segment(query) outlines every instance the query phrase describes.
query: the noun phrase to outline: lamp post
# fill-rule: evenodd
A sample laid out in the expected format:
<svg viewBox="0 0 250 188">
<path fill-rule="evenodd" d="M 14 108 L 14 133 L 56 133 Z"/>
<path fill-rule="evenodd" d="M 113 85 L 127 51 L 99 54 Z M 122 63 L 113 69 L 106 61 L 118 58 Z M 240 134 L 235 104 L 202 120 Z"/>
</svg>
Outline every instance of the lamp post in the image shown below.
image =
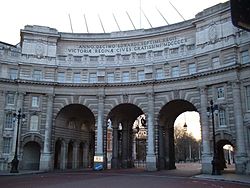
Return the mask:
<svg viewBox="0 0 250 188">
<path fill-rule="evenodd" d="M 14 123 L 17 118 L 17 134 L 16 139 L 15 152 L 13 160 L 11 162 L 11 168 L 10 173 L 16 173 L 20 172 L 18 170 L 18 166 L 19 162 L 17 154 L 18 145 L 19 131 L 20 121 L 23 120 L 24 122 L 25 114 L 21 114 L 21 109 L 19 109 L 17 115 L 15 112 L 13 115 Z"/>
<path fill-rule="evenodd" d="M 118 130 L 118 155 L 119 165 L 119 169 L 122 165 L 122 147 L 123 149 L 122 144 L 122 125 L 123 124 L 119 123 Z"/>
<path fill-rule="evenodd" d="M 218 105 L 214 105 L 213 100 L 211 100 L 210 103 L 210 107 L 207 108 L 208 117 L 209 116 L 211 112 L 212 118 L 211 116 L 212 120 L 212 125 L 213 141 L 213 159 L 211 163 L 212 163 L 212 175 L 221 175 L 221 172 L 219 166 L 219 162 L 217 149 L 216 145 L 215 134 L 215 129 L 214 116 L 214 112 L 218 110 Z"/>
</svg>

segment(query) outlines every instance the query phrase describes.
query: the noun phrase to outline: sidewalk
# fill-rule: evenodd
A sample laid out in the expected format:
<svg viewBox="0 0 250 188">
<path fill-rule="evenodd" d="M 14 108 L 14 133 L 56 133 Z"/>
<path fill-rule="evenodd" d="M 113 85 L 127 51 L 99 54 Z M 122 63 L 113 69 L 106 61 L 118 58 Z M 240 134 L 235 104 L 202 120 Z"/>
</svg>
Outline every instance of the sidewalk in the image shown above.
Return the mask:
<svg viewBox="0 0 250 188">
<path fill-rule="evenodd" d="M 18 176 L 25 175 L 36 174 L 45 173 L 45 171 L 32 171 L 26 170 L 22 170 L 20 171 L 18 172 L 20 173 L 11 173 L 8 171 L 0 171 L 0 177 L 3 176 Z"/>
<path fill-rule="evenodd" d="M 230 174 L 232 173 L 228 174 L 216 175 L 202 174 L 193 176 L 193 178 L 203 179 L 210 180 L 216 180 L 225 181 L 241 183 L 245 183 L 250 185 L 250 175 L 246 175 Z"/>
</svg>

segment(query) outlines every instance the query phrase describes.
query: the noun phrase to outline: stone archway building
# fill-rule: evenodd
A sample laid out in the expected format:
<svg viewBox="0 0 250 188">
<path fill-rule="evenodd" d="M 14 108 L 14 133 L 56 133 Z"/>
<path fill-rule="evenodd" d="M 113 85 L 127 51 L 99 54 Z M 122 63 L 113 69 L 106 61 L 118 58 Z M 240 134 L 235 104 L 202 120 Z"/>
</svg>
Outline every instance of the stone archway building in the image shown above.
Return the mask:
<svg viewBox="0 0 250 188">
<path fill-rule="evenodd" d="M 220 106 L 220 117 L 216 119 L 216 141 L 224 140 L 230 137 L 230 141 L 235 147 L 236 173 L 250 173 L 250 153 L 249 149 L 250 121 L 250 34 L 233 26 L 231 22 L 229 2 L 206 9 L 198 14 L 194 19 L 172 25 L 152 29 L 117 32 L 101 34 L 76 34 L 59 32 L 53 28 L 38 26 L 26 26 L 21 31 L 21 43 L 15 46 L 0 42 L 0 169 L 7 169 L 15 150 L 16 128 L 11 121 L 12 113 L 19 109 L 26 114 L 26 121 L 22 124 L 18 144 L 20 160 L 23 151 L 25 136 L 29 134 L 29 141 L 34 142 L 38 137 L 42 139 L 40 162 L 40 170 L 51 170 L 59 167 L 53 163 L 60 160 L 55 152 L 61 153 L 68 149 L 71 153 L 66 156 L 73 162 L 66 164 L 67 160 L 62 158 L 63 162 L 62 169 L 68 167 L 73 168 L 81 167 L 84 160 L 92 165 L 94 156 L 105 156 L 106 150 L 106 126 L 109 118 L 119 121 L 119 113 L 112 113 L 117 106 L 130 104 L 136 107 L 139 116 L 142 111 L 146 116 L 147 126 L 147 141 L 146 166 L 147 170 L 157 170 L 159 166 L 161 153 L 159 143 L 160 123 L 159 116 L 166 122 L 164 118 L 171 114 L 169 109 L 164 110 L 164 106 L 173 101 L 186 101 L 188 105 L 173 105 L 173 108 L 179 108 L 174 116 L 190 107 L 198 112 L 201 118 L 202 138 L 202 169 L 204 173 L 210 173 L 213 152 L 212 145 L 212 126 L 207 114 L 210 99 Z M 83 117 L 91 117 L 91 122 L 85 121 L 89 118 L 81 119 L 74 110 L 65 112 L 67 119 L 62 121 L 72 129 L 92 130 L 89 137 L 79 136 L 73 139 L 69 136 L 71 132 L 66 131 L 58 136 L 57 118 L 63 108 L 76 105 L 81 106 Z M 78 155 L 86 150 L 88 154 Z M 134 109 L 128 105 L 128 111 Z M 133 121 L 133 118 L 124 119 Z"/>
</svg>

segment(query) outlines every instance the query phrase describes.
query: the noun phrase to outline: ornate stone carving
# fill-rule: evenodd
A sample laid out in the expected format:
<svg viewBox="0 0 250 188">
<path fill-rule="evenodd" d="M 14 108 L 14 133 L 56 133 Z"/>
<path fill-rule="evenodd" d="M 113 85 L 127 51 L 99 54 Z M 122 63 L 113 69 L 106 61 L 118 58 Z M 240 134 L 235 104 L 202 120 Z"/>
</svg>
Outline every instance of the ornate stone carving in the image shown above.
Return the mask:
<svg viewBox="0 0 250 188">
<path fill-rule="evenodd" d="M 216 27 L 215 23 L 214 23 L 210 25 L 208 32 L 208 36 L 209 40 L 213 42 L 214 41 L 217 39 L 217 35 L 218 36 Z"/>
<path fill-rule="evenodd" d="M 43 57 L 41 56 L 45 56 L 44 55 L 45 50 L 43 45 L 41 44 L 36 44 L 35 51 L 35 52 L 38 58 Z"/>
</svg>

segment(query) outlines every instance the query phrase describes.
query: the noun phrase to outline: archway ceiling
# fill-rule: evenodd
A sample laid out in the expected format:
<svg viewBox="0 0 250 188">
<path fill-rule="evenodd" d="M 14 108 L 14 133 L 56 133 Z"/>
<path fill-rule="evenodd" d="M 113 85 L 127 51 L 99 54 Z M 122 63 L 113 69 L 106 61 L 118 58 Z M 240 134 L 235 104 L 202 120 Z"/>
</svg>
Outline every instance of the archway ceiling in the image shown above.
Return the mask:
<svg viewBox="0 0 250 188">
<path fill-rule="evenodd" d="M 66 106 L 62 109 L 59 112 L 56 118 L 57 120 L 62 119 L 66 120 L 67 121 L 72 120 L 70 119 L 75 119 L 80 121 L 88 125 L 94 126 L 95 124 L 95 119 L 94 115 L 91 111 L 91 110 L 84 106 L 79 104 L 73 104 Z"/>
<path fill-rule="evenodd" d="M 140 109 L 140 108 L 133 104 L 120 104 L 112 109 L 108 116 L 111 120 L 123 121 L 124 120 L 129 120 L 133 121 L 134 120 L 144 112 Z"/>
<path fill-rule="evenodd" d="M 197 110 L 193 104 L 187 101 L 183 100 L 173 100 L 175 101 L 171 101 L 164 106 L 163 107 L 160 112 L 159 115 L 159 122 L 161 126 L 163 126 L 167 124 L 173 124 L 177 117 L 184 112 L 189 111 L 197 111 Z"/>
</svg>

